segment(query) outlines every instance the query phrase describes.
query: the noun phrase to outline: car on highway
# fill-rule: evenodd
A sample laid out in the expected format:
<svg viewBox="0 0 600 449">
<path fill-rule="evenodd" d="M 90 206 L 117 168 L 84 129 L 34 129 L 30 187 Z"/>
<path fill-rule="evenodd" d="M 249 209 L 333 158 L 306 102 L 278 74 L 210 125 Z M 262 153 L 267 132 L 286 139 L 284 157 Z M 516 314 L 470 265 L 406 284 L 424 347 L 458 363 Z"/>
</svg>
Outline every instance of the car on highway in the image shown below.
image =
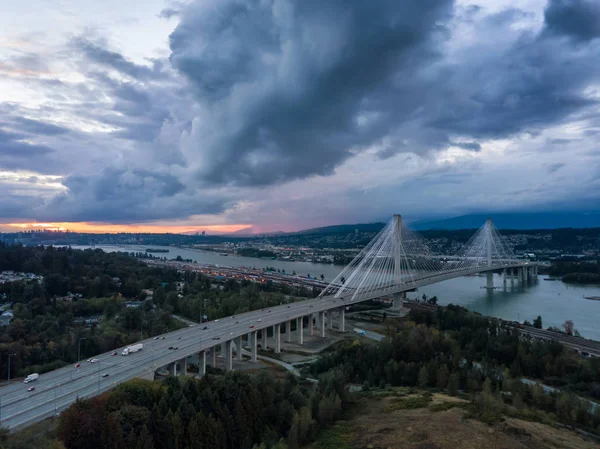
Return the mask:
<svg viewBox="0 0 600 449">
<path fill-rule="evenodd" d="M 256 321 L 260 322 L 263 320 L 260 318 Z"/>
<path fill-rule="evenodd" d="M 160 338 L 158 336 L 153 338 L 154 340 L 158 340 Z"/>
<path fill-rule="evenodd" d="M 88 361 L 91 363 L 97 363 L 98 361 L 98 359 L 97 358 L 93 358 Z"/>
<path fill-rule="evenodd" d="M 238 322 L 237 320 L 235 324 L 239 324 L 239 320 Z"/>
<path fill-rule="evenodd" d="M 215 319 L 217 320 L 214 320 L 214 322 L 219 322 L 219 319 Z"/>
<path fill-rule="evenodd" d="M 109 374 L 107 373 L 105 373 L 101 376 L 104 378 L 110 377 L 109 376 Z"/>
<path fill-rule="evenodd" d="M 254 325 L 250 325 L 249 328 L 252 329 L 256 327 Z"/>
<path fill-rule="evenodd" d="M 168 349 L 171 350 L 173 349 L 173 346 L 169 346 Z"/>
<path fill-rule="evenodd" d="M 212 340 L 220 340 L 220 337 L 213 337 Z"/>
<path fill-rule="evenodd" d="M 163 336 L 159 339 L 163 340 L 166 338 Z"/>
<path fill-rule="evenodd" d="M 113 351 L 111 354 L 111 356 L 116 356 L 117 355 L 117 351 Z"/>
<path fill-rule="evenodd" d="M 206 330 L 208 329 L 208 326 L 205 326 L 201 329 Z"/>
<path fill-rule="evenodd" d="M 179 340 L 182 338 L 180 337 L 176 338 Z"/>
<path fill-rule="evenodd" d="M 81 364 L 80 366 L 80 363 L 77 363 L 73 366 L 76 368 L 80 368 Z"/>
<path fill-rule="evenodd" d="M 36 389 L 34 388 L 36 387 L 32 386 L 28 388 L 27 391 L 30 392 L 34 391 Z"/>
<path fill-rule="evenodd" d="M 173 350 L 178 350 L 179 348 L 178 347 L 174 347 Z"/>
</svg>

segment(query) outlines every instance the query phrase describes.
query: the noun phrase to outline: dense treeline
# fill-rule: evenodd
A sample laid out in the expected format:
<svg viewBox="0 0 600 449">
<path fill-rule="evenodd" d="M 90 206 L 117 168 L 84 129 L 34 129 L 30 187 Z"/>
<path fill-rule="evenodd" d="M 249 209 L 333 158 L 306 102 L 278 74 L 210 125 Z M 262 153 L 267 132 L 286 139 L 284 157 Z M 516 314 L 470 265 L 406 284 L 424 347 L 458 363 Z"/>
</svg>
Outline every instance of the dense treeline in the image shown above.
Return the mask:
<svg viewBox="0 0 600 449">
<path fill-rule="evenodd" d="M 231 279 L 221 283 L 217 284 L 195 272 L 186 272 L 181 275 L 185 283 L 180 296 L 171 294 L 166 297 L 165 303 L 173 312 L 195 321 L 199 321 L 201 317 L 205 316 L 209 319 L 214 319 L 287 303 L 308 297 L 315 297 L 319 292 L 311 288 L 295 287 L 284 284 L 277 284 L 270 281 L 263 284 L 255 283 L 248 280 L 235 281 Z"/>
<path fill-rule="evenodd" d="M 181 325 L 173 320 L 169 312 L 147 301 L 138 309 L 126 308 L 125 298 L 143 299 L 142 288 L 158 288 L 164 291 L 175 290 L 175 282 L 180 278 L 176 270 L 148 266 L 126 255 L 117 253 L 106 253 L 100 250 L 75 250 L 68 248 L 11 246 L 0 244 L 0 270 L 7 270 L 29 272 L 44 276 L 43 282 L 25 280 L 0 284 L 0 295 L 6 296 L 4 301 L 12 303 L 13 320 L 10 324 L 0 327 L 0 353 L 11 354 L 10 372 L 12 377 L 33 372 L 44 372 L 77 360 L 79 347 L 83 356 L 101 353 L 137 340 L 142 335 L 153 335 L 175 329 Z M 8 357 L 1 357 L 0 362 L 0 377 L 8 376 Z M 61 300 L 68 293 L 76 294 L 70 301 Z M 85 319 L 89 320 L 86 328 Z"/>
<path fill-rule="evenodd" d="M 497 389 L 507 391 L 518 402 L 528 401 L 535 408 L 554 413 L 568 423 L 575 422 L 587 428 L 596 429 L 600 424 L 600 414 L 594 414 L 588 401 L 577 399 L 574 393 L 600 399 L 600 360 L 580 358 L 557 342 L 543 342 L 524 339 L 510 328 L 505 328 L 496 320 L 472 314 L 459 307 L 450 306 L 435 313 L 424 311 L 411 311 L 411 321 L 398 327 L 389 327 L 389 338 L 378 345 L 348 345 L 310 365 L 310 373 L 317 374 L 341 366 L 348 381 L 371 386 L 397 385 L 441 388 L 455 393 L 460 389 L 475 394 L 484 392 L 486 381 Z M 519 381 L 523 377 L 541 379 L 545 384 L 560 388 L 561 395 L 545 395 Z M 561 408 L 567 407 L 572 412 L 564 413 Z"/>
<path fill-rule="evenodd" d="M 97 398 L 77 402 L 61 415 L 58 434 L 67 449 L 250 449 L 264 442 L 262 447 L 295 448 L 312 440 L 317 428 L 327 426 L 338 418 L 347 399 L 343 377 L 340 372 L 333 371 L 322 376 L 318 385 L 300 385 L 291 374 L 283 379 L 274 378 L 269 373 L 261 372 L 254 375 L 232 372 L 225 375 L 208 375 L 199 380 L 180 378 L 169 378 L 161 383 L 136 380 L 119 386 L 112 391 Z"/>
<path fill-rule="evenodd" d="M 553 263 L 549 269 L 549 274 L 553 276 L 562 276 L 562 280 L 565 282 L 574 283 L 600 283 L 600 264 L 596 262 L 574 261 L 558 261 Z"/>
<path fill-rule="evenodd" d="M 147 265 L 126 254 L 120 253 L 106 253 L 101 250 L 75 250 L 67 248 L 10 246 L 0 244 L 0 269 L 29 272 L 45 276 L 43 281 L 22 281 L 0 284 L 0 295 L 5 294 L 7 302 L 11 302 L 14 318 L 9 325 L 0 327 L 0 353 L 12 353 L 10 368 L 12 377 L 51 370 L 77 360 L 80 347 L 83 357 L 99 354 L 128 344 L 142 337 L 163 333 L 183 326 L 172 318 L 172 313 L 180 314 L 195 321 L 218 318 L 259 308 L 269 307 L 292 301 L 298 297 L 313 296 L 317 293 L 304 288 L 295 288 L 270 282 L 258 285 L 245 279 L 240 283 L 233 280 L 215 283 L 202 275 L 192 272 L 179 273 L 173 269 Z M 8 357 L 1 357 L 0 362 L 0 376 L 8 376 Z M 137 299 L 145 302 L 139 308 L 127 308 L 126 299 Z M 143 289 L 153 290 L 153 298 L 145 300 L 146 294 Z M 83 296 L 70 297 L 69 301 L 62 300 L 67 293 Z"/>
</svg>

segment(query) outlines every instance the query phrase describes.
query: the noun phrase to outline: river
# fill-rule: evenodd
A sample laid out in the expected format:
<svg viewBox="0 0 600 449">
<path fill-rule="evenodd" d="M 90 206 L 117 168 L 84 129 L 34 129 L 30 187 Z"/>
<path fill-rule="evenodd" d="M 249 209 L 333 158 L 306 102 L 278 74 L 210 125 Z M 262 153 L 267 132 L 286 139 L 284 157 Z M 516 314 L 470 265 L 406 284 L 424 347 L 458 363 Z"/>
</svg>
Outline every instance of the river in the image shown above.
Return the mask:
<svg viewBox="0 0 600 449">
<path fill-rule="evenodd" d="M 568 319 L 573 321 L 577 330 L 585 337 L 600 341 L 600 327 L 597 322 L 600 315 L 600 301 L 585 300 L 583 296 L 600 296 L 600 285 L 572 285 L 557 281 L 545 281 L 546 275 L 539 275 L 538 280 L 524 285 L 516 280 L 513 286 L 509 281 L 504 289 L 501 275 L 494 275 L 494 285 L 501 288 L 493 290 L 483 288 L 486 280 L 485 276 L 470 276 L 453 279 L 421 288 L 416 292 L 407 294 L 411 298 L 420 297 L 424 294 L 430 297 L 436 295 L 440 305 L 457 304 L 484 315 L 493 316 L 508 320 L 533 321 L 538 315 L 542 316 L 544 328 L 551 326 L 559 327 Z M 226 256 L 213 252 L 184 248 L 153 246 L 151 247 L 169 249 L 169 253 L 154 253 L 154 255 L 171 259 L 180 256 L 185 259 L 191 259 L 200 263 L 240 267 L 250 267 L 263 268 L 269 266 L 285 270 L 287 274 L 296 271 L 297 275 L 325 276 L 325 280 L 331 280 L 342 270 L 343 266 L 305 262 L 293 262 L 253 258 L 230 255 Z M 109 252 L 119 251 L 128 252 L 144 252 L 148 246 L 132 245 L 104 245 L 94 247 Z M 72 248 L 82 249 L 91 248 L 89 246 L 76 245 Z"/>
</svg>

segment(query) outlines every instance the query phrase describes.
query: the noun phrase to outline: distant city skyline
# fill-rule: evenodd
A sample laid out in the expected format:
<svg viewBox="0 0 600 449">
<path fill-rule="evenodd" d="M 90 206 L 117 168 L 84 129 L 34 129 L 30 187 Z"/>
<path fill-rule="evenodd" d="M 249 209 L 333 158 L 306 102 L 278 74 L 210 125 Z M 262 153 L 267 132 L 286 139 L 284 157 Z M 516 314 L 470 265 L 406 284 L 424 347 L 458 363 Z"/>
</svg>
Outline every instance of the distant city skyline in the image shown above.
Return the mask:
<svg viewBox="0 0 600 449">
<path fill-rule="evenodd" d="M 249 227 L 253 232 L 292 231 L 328 225 L 385 221 L 395 212 L 420 221 L 487 212 L 600 210 L 600 3 L 594 0 L 499 0 L 383 1 L 203 0 L 116 0 L 94 1 L 32 0 L 0 3 L 0 232 L 44 227 L 82 232 L 235 232 Z"/>
</svg>

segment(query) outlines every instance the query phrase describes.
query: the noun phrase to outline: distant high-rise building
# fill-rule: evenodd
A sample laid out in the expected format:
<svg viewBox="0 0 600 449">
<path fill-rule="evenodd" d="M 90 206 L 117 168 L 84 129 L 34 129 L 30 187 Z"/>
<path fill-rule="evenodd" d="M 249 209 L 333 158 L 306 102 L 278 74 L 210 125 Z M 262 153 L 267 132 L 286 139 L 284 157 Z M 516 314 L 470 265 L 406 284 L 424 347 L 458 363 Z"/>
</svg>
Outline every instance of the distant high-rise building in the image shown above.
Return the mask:
<svg viewBox="0 0 600 449">
<path fill-rule="evenodd" d="M 202 236 L 206 236 L 206 231 L 202 231 Z"/>
</svg>

